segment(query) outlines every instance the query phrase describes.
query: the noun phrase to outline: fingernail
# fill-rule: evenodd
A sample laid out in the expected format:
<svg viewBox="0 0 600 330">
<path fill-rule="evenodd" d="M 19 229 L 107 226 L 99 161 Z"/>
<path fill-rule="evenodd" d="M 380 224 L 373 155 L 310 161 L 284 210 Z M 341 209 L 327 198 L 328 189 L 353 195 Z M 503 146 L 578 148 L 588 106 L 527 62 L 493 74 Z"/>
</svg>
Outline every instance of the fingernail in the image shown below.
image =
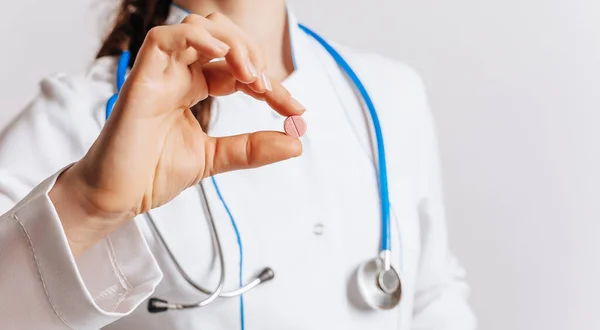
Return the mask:
<svg viewBox="0 0 600 330">
<path fill-rule="evenodd" d="M 293 98 L 291 98 L 291 101 L 293 108 L 299 111 L 305 111 L 306 109 L 300 102 Z"/>
<path fill-rule="evenodd" d="M 246 65 L 248 71 L 253 77 L 258 78 L 258 72 L 256 68 L 253 64 L 251 60 L 247 58 Z"/>
<path fill-rule="evenodd" d="M 211 41 L 210 42 L 212 47 L 221 52 L 228 52 L 230 48 L 228 45 L 218 39 L 217 39 L 213 37 Z"/>
<path fill-rule="evenodd" d="M 270 79 L 266 73 L 267 72 L 263 72 L 262 75 L 262 81 L 264 85 L 267 90 L 272 91 L 272 85 Z"/>
</svg>

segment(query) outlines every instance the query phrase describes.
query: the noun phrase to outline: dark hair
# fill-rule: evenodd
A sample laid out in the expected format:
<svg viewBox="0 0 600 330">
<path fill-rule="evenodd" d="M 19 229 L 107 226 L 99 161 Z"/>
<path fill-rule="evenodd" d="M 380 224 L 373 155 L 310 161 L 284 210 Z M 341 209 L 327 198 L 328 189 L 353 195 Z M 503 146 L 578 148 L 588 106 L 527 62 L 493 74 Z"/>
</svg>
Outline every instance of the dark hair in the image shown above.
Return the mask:
<svg viewBox="0 0 600 330">
<path fill-rule="evenodd" d="M 167 19 L 173 0 L 122 0 L 115 23 L 97 54 L 97 58 L 108 56 L 119 56 L 124 50 L 129 50 L 131 54 L 129 66 L 132 67 L 138 53 L 149 30 L 156 26 L 164 25 Z M 198 119 L 203 129 L 206 131 L 210 117 L 210 107 L 212 102 L 211 97 L 194 106 L 192 110 Z"/>
</svg>

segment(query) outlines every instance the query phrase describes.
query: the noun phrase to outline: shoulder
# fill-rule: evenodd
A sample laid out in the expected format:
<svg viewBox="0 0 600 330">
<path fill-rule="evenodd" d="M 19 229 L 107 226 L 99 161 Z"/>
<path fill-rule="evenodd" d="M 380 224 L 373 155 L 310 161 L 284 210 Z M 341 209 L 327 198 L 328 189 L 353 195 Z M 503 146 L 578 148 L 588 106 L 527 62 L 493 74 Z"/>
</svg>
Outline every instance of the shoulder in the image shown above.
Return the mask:
<svg viewBox="0 0 600 330">
<path fill-rule="evenodd" d="M 392 123 L 396 125 L 407 124 L 411 127 L 405 127 L 408 134 L 419 134 L 418 130 L 424 125 L 430 125 L 430 110 L 425 87 L 422 79 L 415 69 L 405 63 L 377 54 L 354 49 L 338 44 L 336 48 L 349 64 L 365 86 L 375 105 L 382 121 L 386 124 Z"/>
<path fill-rule="evenodd" d="M 18 176 L 34 184 L 68 164 L 82 157 L 99 133 L 104 121 L 104 112 L 106 101 L 113 93 L 113 87 L 108 78 L 111 68 L 111 59 L 102 59 L 94 62 L 84 74 L 55 73 L 41 80 L 38 95 L 5 127 L 0 135 L 0 168 L 3 172 Z"/>
<path fill-rule="evenodd" d="M 114 93 L 114 86 L 110 78 L 114 79 L 115 65 L 116 61 L 112 58 L 102 58 L 94 61 L 86 71 L 85 73 L 69 74 L 62 72 L 55 73 L 44 78 L 40 83 L 40 92 L 38 96 L 31 104 L 47 105 L 51 107 L 45 110 L 57 110 L 65 112 L 75 111 L 82 114 L 93 115 L 95 110 L 97 110 L 97 103 L 109 97 Z"/>
<path fill-rule="evenodd" d="M 412 67 L 402 62 L 374 53 L 355 49 L 341 45 L 335 47 L 347 61 L 364 85 L 374 103 L 383 125 L 401 125 L 405 133 L 413 137 L 417 135 L 424 129 L 423 125 L 431 125 L 431 115 L 425 86 L 421 77 Z"/>
<path fill-rule="evenodd" d="M 109 57 L 96 60 L 88 67 L 85 73 L 69 74 L 62 72 L 55 73 L 43 78 L 39 84 L 39 94 L 20 113 L 7 129 L 8 131 L 14 126 L 34 129 L 40 127 L 31 127 L 27 125 L 44 124 L 47 130 L 74 130 L 83 129 L 88 130 L 92 127 L 96 127 L 98 132 L 104 121 L 104 112 L 107 99 L 114 93 L 114 85 L 111 80 L 114 80 L 114 75 L 116 63 L 115 59 Z"/>
<path fill-rule="evenodd" d="M 56 126 L 55 123 L 68 121 L 77 126 L 88 124 L 93 120 L 97 125 L 102 125 L 104 120 L 103 115 L 106 101 L 114 92 L 114 75 L 116 63 L 115 58 L 104 58 L 95 60 L 83 73 L 70 74 L 63 72 L 53 73 L 43 78 L 39 83 L 39 89 L 38 93 L 25 108 L 21 110 L 16 118 L 10 123 L 5 131 L 10 131 L 12 127 L 26 125 L 31 122 L 50 121 L 46 123 L 48 128 L 65 129 L 62 125 Z"/>
<path fill-rule="evenodd" d="M 342 45 L 337 45 L 336 48 L 342 54 L 366 85 L 373 85 L 372 92 L 380 94 L 387 92 L 391 92 L 398 93 L 404 91 L 410 93 L 414 96 L 424 97 L 425 88 L 421 77 L 416 70 L 404 62 L 387 57 L 376 53 L 360 50 Z"/>
</svg>

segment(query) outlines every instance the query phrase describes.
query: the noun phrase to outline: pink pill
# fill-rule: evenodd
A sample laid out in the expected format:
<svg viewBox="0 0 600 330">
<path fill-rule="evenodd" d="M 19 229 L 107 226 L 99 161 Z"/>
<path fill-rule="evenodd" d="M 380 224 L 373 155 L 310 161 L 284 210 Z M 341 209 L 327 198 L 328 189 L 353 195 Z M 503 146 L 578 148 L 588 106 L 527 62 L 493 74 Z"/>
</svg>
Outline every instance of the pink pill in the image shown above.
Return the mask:
<svg viewBox="0 0 600 330">
<path fill-rule="evenodd" d="M 287 135 L 298 138 L 304 135 L 307 129 L 307 125 L 304 119 L 300 116 L 290 116 L 285 119 L 284 124 L 284 130 Z"/>
</svg>

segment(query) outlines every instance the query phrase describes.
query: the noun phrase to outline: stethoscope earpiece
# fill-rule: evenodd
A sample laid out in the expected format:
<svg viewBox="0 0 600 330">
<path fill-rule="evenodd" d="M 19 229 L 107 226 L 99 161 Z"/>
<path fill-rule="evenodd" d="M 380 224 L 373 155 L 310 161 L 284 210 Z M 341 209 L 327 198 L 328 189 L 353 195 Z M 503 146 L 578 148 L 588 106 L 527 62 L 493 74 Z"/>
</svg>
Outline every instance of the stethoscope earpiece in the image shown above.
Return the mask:
<svg viewBox="0 0 600 330">
<path fill-rule="evenodd" d="M 167 311 L 169 309 L 167 301 L 157 298 L 150 298 L 148 302 L 148 306 L 147 308 L 149 313 L 153 313 L 154 314 Z"/>
<path fill-rule="evenodd" d="M 146 213 L 147 220 L 156 237 L 166 251 L 177 270 L 182 275 L 186 282 L 199 291 L 210 296 L 194 303 L 182 303 L 174 304 L 162 299 L 154 297 L 150 298 L 148 302 L 148 311 L 151 313 L 158 313 L 170 310 L 176 310 L 189 309 L 206 306 L 218 298 L 231 298 L 240 296 L 259 285 L 274 279 L 275 273 L 273 269 L 269 267 L 264 268 L 248 282 L 237 289 L 232 291 L 224 292 L 225 274 L 226 273 L 222 247 L 206 195 L 203 185 L 200 182 L 197 186 L 202 197 L 203 203 L 208 213 L 208 222 L 209 228 L 213 237 L 213 247 L 217 252 L 220 268 L 220 276 L 218 284 L 216 288 L 212 290 L 207 289 L 195 282 L 182 267 L 178 260 L 169 247 L 157 226 L 150 212 Z"/>
</svg>

